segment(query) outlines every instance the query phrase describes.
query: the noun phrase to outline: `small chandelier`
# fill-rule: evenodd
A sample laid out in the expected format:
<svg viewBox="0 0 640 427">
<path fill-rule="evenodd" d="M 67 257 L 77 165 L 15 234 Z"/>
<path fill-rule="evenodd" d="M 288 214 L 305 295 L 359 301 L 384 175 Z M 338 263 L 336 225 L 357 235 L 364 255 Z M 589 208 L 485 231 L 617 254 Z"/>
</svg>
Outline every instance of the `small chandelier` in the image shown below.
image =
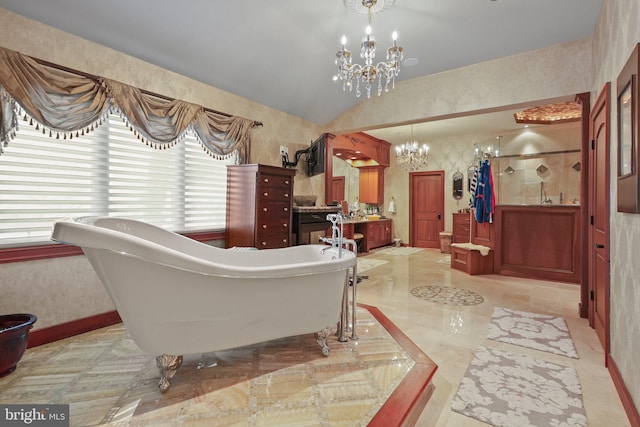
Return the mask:
<svg viewBox="0 0 640 427">
<path fill-rule="evenodd" d="M 395 77 L 399 74 L 401 62 L 403 58 L 403 48 L 397 45 L 397 31 L 392 33 L 393 45 L 387 49 L 386 61 L 380 62 L 374 65 L 376 42 L 371 29 L 371 22 L 372 8 L 376 7 L 378 0 L 361 0 L 362 7 L 366 9 L 368 17 L 368 24 L 361 42 L 360 57 L 366 61 L 364 65 L 352 64 L 351 52 L 346 49 L 346 35 L 341 38 L 342 49 L 337 52 L 335 62 L 338 67 L 338 73 L 333 80 L 343 80 L 343 91 L 352 90 L 354 80 L 356 87 L 356 96 L 360 98 L 360 83 L 364 83 L 367 93 L 367 97 L 370 98 L 372 85 L 378 79 L 377 91 L 379 97 L 383 89 L 382 80 L 385 80 L 384 89 L 387 93 L 389 89 L 389 83 L 395 89 Z M 384 4 L 374 10 L 379 11 L 393 4 L 395 0 L 381 0 Z M 355 0 L 344 0 L 345 7 L 356 10 Z"/>
<path fill-rule="evenodd" d="M 411 125 L 411 138 L 409 142 L 396 147 L 396 164 L 403 169 L 407 171 L 413 171 L 425 166 L 426 166 L 429 156 L 428 152 L 429 148 L 425 143 L 420 148 L 418 142 L 413 139 L 413 125 Z"/>
</svg>

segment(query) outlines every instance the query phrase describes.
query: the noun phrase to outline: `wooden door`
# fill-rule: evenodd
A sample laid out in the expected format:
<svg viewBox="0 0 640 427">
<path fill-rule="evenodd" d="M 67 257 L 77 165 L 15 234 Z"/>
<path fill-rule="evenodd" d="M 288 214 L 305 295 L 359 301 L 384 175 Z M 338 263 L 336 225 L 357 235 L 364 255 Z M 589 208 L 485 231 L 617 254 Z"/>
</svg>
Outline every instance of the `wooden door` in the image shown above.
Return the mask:
<svg viewBox="0 0 640 427">
<path fill-rule="evenodd" d="M 334 201 L 339 202 L 345 200 L 345 177 L 343 176 L 332 177 L 332 190 L 331 192 L 333 199 L 332 201 L 326 201 L 326 204 L 330 204 L 327 202 L 332 202 Z"/>
<path fill-rule="evenodd" d="M 592 197 L 589 202 L 590 222 L 591 226 L 589 234 L 589 262 L 590 314 L 592 314 L 592 324 L 595 328 L 606 356 L 609 352 L 609 294 L 610 280 L 609 257 L 609 121 L 610 113 L 609 98 L 610 86 L 608 82 L 600 93 L 592 111 L 590 121 L 590 134 L 591 138 L 589 186 Z"/>
<path fill-rule="evenodd" d="M 414 172 L 409 175 L 410 182 L 409 186 L 410 190 L 410 246 L 414 247 L 433 248 L 440 248 L 440 238 L 439 233 L 444 231 L 444 171 L 431 171 L 429 172 Z"/>
</svg>

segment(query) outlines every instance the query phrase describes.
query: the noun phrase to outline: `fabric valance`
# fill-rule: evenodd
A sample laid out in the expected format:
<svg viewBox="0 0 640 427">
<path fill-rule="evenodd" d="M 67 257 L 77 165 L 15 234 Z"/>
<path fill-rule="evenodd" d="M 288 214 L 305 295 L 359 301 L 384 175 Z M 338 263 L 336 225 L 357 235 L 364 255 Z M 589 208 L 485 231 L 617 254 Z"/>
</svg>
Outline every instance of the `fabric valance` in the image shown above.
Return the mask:
<svg viewBox="0 0 640 427">
<path fill-rule="evenodd" d="M 238 150 L 240 161 L 246 163 L 249 159 L 250 136 L 252 127 L 262 124 L 240 117 L 229 116 L 182 100 L 168 99 L 104 77 L 86 75 L 39 62 L 33 58 L 8 49 L 0 48 L 0 153 L 14 135 L 18 126 L 18 116 L 26 115 L 52 137 L 73 138 L 89 132 L 103 121 L 109 113 L 118 112 L 138 138 L 154 148 L 168 148 L 181 140 L 187 130 L 193 131 L 203 147 L 213 157 L 222 158 Z"/>
</svg>

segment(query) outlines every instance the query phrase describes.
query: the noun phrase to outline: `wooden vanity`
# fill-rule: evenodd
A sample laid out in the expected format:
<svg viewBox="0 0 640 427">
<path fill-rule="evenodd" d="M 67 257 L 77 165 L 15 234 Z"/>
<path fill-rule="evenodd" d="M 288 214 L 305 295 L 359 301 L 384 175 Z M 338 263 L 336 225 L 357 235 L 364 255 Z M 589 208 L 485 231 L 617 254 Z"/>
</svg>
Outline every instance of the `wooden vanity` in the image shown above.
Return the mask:
<svg viewBox="0 0 640 427">
<path fill-rule="evenodd" d="M 581 245 L 580 222 L 580 205 L 523 206 L 497 206 L 494 220 L 496 251 L 494 262 L 494 272 L 499 274 L 538 279 L 581 283 Z"/>
<path fill-rule="evenodd" d="M 391 219 L 382 219 L 374 221 L 361 221 L 354 223 L 354 232 L 363 234 L 363 240 L 360 249 L 363 252 L 368 252 L 372 249 L 392 244 L 393 240 L 392 221 Z"/>
<path fill-rule="evenodd" d="M 366 220 L 351 220 L 344 223 L 343 234 L 345 238 L 354 239 L 354 234 L 359 233 L 363 235 L 362 240 L 359 245 L 359 252 L 368 252 L 372 249 L 393 244 L 393 223 L 391 219 L 386 218 L 374 221 Z M 330 233 L 330 228 L 326 233 Z"/>
<path fill-rule="evenodd" d="M 493 224 L 478 224 L 467 214 L 454 214 L 454 242 L 469 242 L 468 223 L 470 223 L 470 234 L 472 243 L 493 248 L 489 257 L 483 257 L 471 250 L 452 246 L 452 267 L 470 274 L 495 274 L 545 280 L 580 283 L 582 275 L 581 268 L 581 248 L 580 205 L 554 205 L 546 206 L 524 205 L 501 205 L 496 207 Z M 455 238 L 456 223 L 461 230 L 458 239 Z"/>
</svg>

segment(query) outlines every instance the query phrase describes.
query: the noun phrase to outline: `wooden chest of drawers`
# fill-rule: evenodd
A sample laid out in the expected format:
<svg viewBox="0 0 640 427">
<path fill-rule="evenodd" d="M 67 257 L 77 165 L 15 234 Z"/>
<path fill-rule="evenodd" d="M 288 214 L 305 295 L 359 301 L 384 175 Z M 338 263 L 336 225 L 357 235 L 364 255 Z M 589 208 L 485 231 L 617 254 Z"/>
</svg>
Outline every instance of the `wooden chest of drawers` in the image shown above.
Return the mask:
<svg viewBox="0 0 640 427">
<path fill-rule="evenodd" d="M 452 243 L 466 243 L 470 242 L 471 222 L 470 213 L 453 213 Z"/>
<path fill-rule="evenodd" d="M 291 245 L 291 231 L 293 203 L 293 184 L 296 170 L 258 164 L 227 166 L 226 247 L 240 246 L 245 247 L 255 247 L 259 249 L 279 248 Z"/>
</svg>

